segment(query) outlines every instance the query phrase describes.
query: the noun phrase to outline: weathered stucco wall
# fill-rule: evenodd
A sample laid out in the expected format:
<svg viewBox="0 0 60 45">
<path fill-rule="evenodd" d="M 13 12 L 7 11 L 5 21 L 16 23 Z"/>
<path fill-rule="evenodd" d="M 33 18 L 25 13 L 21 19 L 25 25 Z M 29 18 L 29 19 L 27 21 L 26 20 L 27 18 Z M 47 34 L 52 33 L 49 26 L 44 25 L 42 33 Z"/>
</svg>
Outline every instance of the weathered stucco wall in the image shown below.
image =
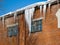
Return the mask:
<svg viewBox="0 0 60 45">
<path fill-rule="evenodd" d="M 48 10 L 50 10 L 48 6 L 47 10 L 46 17 L 47 18 L 43 19 L 42 25 L 43 23 L 43 27 L 41 28 L 43 28 L 41 32 L 31 33 L 31 36 L 28 36 L 29 38 L 30 39 L 26 38 L 28 39 L 27 43 L 29 43 L 26 45 L 60 45 L 60 29 L 59 29 L 57 24 L 58 24 L 57 20 L 56 13 L 60 7 L 57 7 L 60 5 L 51 5 L 51 11 Z M 38 9 L 35 11 L 34 18 L 39 18 L 40 16 L 40 10 Z"/>
<path fill-rule="evenodd" d="M 16 22 L 18 22 L 18 26 L 19 30 L 18 29 L 19 32 L 17 36 L 9 37 L 8 38 L 8 34 L 7 31 L 8 33 L 7 26 L 8 25 L 16 23 L 14 22 L 14 18 L 12 17 L 6 18 L 4 24 L 5 24 L 3 27 L 3 24 L 1 20 L 0 21 L 0 45 L 60 45 L 60 30 L 57 25 L 57 19 L 56 15 L 55 15 L 57 11 L 60 7 L 59 8 L 57 4 L 55 5 L 51 5 L 51 12 L 48 6 L 47 9 L 46 18 L 42 20 L 42 26 L 43 24 L 42 31 L 41 32 L 31 33 L 30 37 L 29 34 L 29 32 L 28 27 L 25 20 L 24 15 L 24 13 L 20 14 L 16 17 Z M 34 13 L 34 19 L 35 19 L 40 17 L 40 12 L 39 8 L 37 8 Z M 43 17 L 43 14 L 42 15 Z"/>
</svg>

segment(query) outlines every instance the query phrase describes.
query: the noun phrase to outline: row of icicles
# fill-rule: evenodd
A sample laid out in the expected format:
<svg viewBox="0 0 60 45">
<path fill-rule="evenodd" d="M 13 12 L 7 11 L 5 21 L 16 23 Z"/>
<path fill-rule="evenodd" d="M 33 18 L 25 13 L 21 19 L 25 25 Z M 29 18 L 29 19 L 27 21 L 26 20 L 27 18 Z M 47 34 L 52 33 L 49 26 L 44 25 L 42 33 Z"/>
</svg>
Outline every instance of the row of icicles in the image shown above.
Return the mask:
<svg viewBox="0 0 60 45">
<path fill-rule="evenodd" d="M 25 12 L 25 19 L 29 27 L 29 33 L 30 31 L 29 36 L 31 32 L 31 19 L 33 18 L 33 14 L 35 10 L 35 8 L 29 8 L 31 9 L 26 9 Z M 43 12 L 44 18 L 45 20 L 46 11 L 47 7 L 46 9 L 47 5 L 46 3 L 43 7 Z M 17 15 L 16 11 L 14 14 L 14 22 Z M 40 7 L 40 14 L 42 10 L 42 4 Z M 3 28 L 4 26 L 4 16 L 2 21 L 3 23 Z M 52 3 L 48 4 L 49 6 L 49 10 L 51 5 L 51 4 Z"/>
</svg>

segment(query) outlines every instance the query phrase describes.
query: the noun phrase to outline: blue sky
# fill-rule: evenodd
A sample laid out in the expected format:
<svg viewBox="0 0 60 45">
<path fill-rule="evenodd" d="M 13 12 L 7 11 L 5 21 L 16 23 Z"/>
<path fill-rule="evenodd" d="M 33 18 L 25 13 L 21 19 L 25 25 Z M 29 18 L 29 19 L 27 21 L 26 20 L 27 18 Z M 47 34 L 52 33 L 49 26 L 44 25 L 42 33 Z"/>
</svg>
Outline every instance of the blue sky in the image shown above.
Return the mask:
<svg viewBox="0 0 60 45">
<path fill-rule="evenodd" d="M 2 0 L 4 1 L 0 2 L 0 16 L 7 13 L 21 8 L 34 3 L 38 2 L 47 1 L 45 0 Z"/>
</svg>

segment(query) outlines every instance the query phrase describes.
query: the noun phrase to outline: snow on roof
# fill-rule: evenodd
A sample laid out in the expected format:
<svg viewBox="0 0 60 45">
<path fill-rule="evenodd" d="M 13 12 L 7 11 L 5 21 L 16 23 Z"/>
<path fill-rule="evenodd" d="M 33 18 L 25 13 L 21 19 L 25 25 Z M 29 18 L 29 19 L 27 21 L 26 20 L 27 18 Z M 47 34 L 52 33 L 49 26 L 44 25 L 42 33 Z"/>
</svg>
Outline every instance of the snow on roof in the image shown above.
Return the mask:
<svg viewBox="0 0 60 45">
<path fill-rule="evenodd" d="M 54 1 L 49 1 L 39 2 L 29 5 L 20 9 L 15 10 L 17 11 L 10 12 L 1 16 L 0 17 L 4 17 L 5 16 L 16 12 L 25 10 L 30 8 L 34 8 L 33 7 L 42 5 L 49 4 L 50 2 L 50 4 L 56 0 L 52 0 Z"/>
</svg>

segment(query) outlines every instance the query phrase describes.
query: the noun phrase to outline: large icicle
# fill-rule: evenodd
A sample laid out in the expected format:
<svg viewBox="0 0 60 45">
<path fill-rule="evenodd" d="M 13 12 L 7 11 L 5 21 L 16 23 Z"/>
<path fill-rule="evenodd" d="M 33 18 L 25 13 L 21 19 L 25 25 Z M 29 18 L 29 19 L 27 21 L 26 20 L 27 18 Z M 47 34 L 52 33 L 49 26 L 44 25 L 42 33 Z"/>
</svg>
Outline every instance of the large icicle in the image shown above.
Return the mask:
<svg viewBox="0 0 60 45">
<path fill-rule="evenodd" d="M 60 28 L 60 9 L 58 9 L 57 13 L 56 11 L 56 15 L 58 22 L 58 28 Z"/>
<path fill-rule="evenodd" d="M 14 22 L 16 22 L 16 18 L 17 14 L 15 11 L 14 16 Z"/>
<path fill-rule="evenodd" d="M 42 17 L 42 6 L 40 6 L 40 17 Z"/>
<path fill-rule="evenodd" d="M 44 18 L 45 20 L 46 12 L 46 3 L 43 8 L 43 12 Z"/>
<path fill-rule="evenodd" d="M 31 19 L 33 16 L 34 8 L 30 8 L 32 9 L 26 9 L 25 12 L 25 18 L 29 28 L 29 32 L 31 32 Z M 29 34 L 30 36 L 30 33 Z"/>
</svg>

